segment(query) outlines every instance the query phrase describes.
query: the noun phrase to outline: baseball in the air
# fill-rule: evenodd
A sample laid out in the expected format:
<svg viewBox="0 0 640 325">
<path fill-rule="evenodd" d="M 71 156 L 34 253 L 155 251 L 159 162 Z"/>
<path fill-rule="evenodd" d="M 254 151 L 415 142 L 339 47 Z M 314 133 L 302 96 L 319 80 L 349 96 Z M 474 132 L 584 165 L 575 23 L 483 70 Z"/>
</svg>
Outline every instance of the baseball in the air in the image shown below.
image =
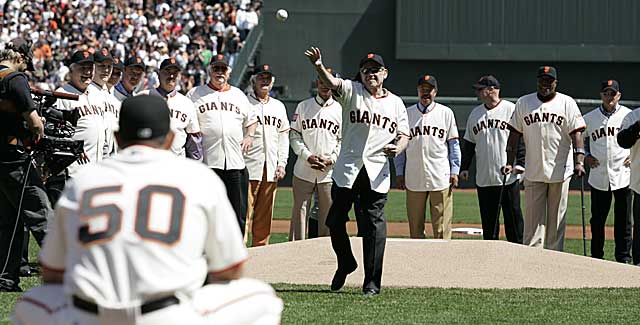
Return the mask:
<svg viewBox="0 0 640 325">
<path fill-rule="evenodd" d="M 287 20 L 288 16 L 288 12 L 284 9 L 279 9 L 278 11 L 277 9 L 276 16 L 277 20 L 281 21 L 282 22 L 286 20 Z"/>
</svg>

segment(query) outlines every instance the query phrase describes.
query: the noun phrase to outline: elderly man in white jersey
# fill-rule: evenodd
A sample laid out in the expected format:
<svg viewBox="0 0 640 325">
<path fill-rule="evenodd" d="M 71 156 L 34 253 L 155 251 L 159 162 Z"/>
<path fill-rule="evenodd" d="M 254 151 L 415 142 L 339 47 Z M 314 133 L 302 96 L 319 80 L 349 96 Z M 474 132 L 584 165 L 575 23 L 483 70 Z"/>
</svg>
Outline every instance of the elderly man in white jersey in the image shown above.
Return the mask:
<svg viewBox="0 0 640 325">
<path fill-rule="evenodd" d="M 525 208 L 523 244 L 530 246 L 562 251 L 564 246 L 568 193 L 571 176 L 583 177 L 585 173 L 584 164 L 584 144 L 582 133 L 586 126 L 581 113 L 574 99 L 556 91 L 558 83 L 556 69 L 551 66 L 541 66 L 537 73 L 537 92 L 526 95 L 518 99 L 512 116 L 509 123 L 510 134 L 507 143 L 507 161 L 502 171 L 507 174 L 511 173 L 519 139 L 523 136 L 526 152 L 525 156 L 526 170 L 524 174 L 525 198 Z"/>
<path fill-rule="evenodd" d="M 116 146 L 114 134 L 118 121 L 118 117 L 120 106 L 120 101 L 115 98 L 108 90 L 107 83 L 111 76 L 113 69 L 113 64 L 114 60 L 108 50 L 103 48 L 94 52 L 95 69 L 93 81 L 88 88 L 90 101 L 104 107 L 104 117 L 106 133 L 106 143 L 103 150 L 105 156 L 116 153 Z"/>
<path fill-rule="evenodd" d="M 72 138 L 83 141 L 84 151 L 83 155 L 75 162 L 68 167 L 68 171 L 69 177 L 73 177 L 79 173 L 82 169 L 91 164 L 101 161 L 104 156 L 104 150 L 106 143 L 106 133 L 107 129 L 105 125 L 104 114 L 104 102 L 97 97 L 93 97 L 90 93 L 90 88 L 94 75 L 94 55 L 87 51 L 77 51 L 70 57 L 70 79 L 69 83 L 57 89 L 57 91 L 78 95 L 79 99 L 76 101 L 64 99 L 58 99 L 57 104 L 57 108 L 64 111 L 71 111 L 79 118 L 75 124 L 75 133 Z"/>
<path fill-rule="evenodd" d="M 461 157 L 457 126 L 453 111 L 448 107 L 435 102 L 438 89 L 438 84 L 435 76 L 427 74 L 418 79 L 417 91 L 420 101 L 407 109 L 410 132 L 410 139 L 406 151 L 395 158 L 396 175 L 398 187 L 406 190 L 406 204 L 411 238 L 426 238 L 424 229 L 427 199 L 429 199 L 431 216 L 434 238 L 450 240 L 451 235 L 453 212 L 453 198 L 452 191 L 458 184 L 458 177 Z"/>
<path fill-rule="evenodd" d="M 474 155 L 476 163 L 476 178 L 477 192 L 483 231 L 483 239 L 488 240 L 498 240 L 500 232 L 499 210 L 502 209 L 504 218 L 505 232 L 508 242 L 523 244 L 523 218 L 520 203 L 520 175 L 515 173 L 509 176 L 503 185 L 503 176 L 500 169 L 506 164 L 506 144 L 509 133 L 507 126 L 515 107 L 514 103 L 500 98 L 500 83 L 493 75 L 487 75 L 481 77 L 473 86 L 478 98 L 482 103 L 473 109 L 467 120 L 466 128 L 462 148 L 461 178 L 465 180 L 469 179 L 469 169 Z M 516 166 L 521 166 L 515 171 L 524 169 L 524 151 L 520 149 Z M 499 207 L 496 202 L 496 198 L 502 196 Z"/>
<path fill-rule="evenodd" d="M 246 218 L 245 243 L 248 239 L 248 232 L 252 233 L 252 246 L 259 246 L 268 245 L 269 241 L 276 192 L 278 182 L 284 178 L 289 151 L 289 131 L 290 127 L 286 109 L 283 103 L 269 95 L 275 81 L 274 76 L 269 65 L 264 64 L 258 66 L 250 80 L 251 84 L 249 99 L 258 120 L 253 145 L 244 155 L 249 175 L 249 188 L 248 209 Z"/>
<path fill-rule="evenodd" d="M 134 96 L 134 94 L 137 90 L 136 88 L 144 76 L 146 68 L 144 62 L 140 57 L 133 56 L 127 58 L 124 62 L 124 70 L 121 81 L 117 84 L 115 86 L 113 90 L 113 95 L 120 101 L 122 101 L 128 97 Z"/>
<path fill-rule="evenodd" d="M 588 182 L 591 188 L 591 256 L 601 260 L 604 256 L 605 227 L 611 204 L 612 197 L 615 198 L 614 207 L 614 222 L 615 260 L 622 263 L 631 263 L 632 228 L 631 221 L 631 207 L 632 193 L 629 188 L 631 171 L 630 150 L 619 147 L 616 137 L 623 120 L 631 110 L 619 103 L 621 96 L 619 81 L 611 80 L 602 81 L 600 95 L 602 101 L 601 105 L 583 116 L 587 127 L 584 134 L 587 151 L 584 162 L 590 167 Z"/>
<path fill-rule="evenodd" d="M 148 90 L 144 90 L 138 93 L 143 94 L 159 96 L 166 100 L 171 114 L 171 128 L 174 135 L 174 142 L 172 143 L 171 150 L 176 155 L 202 161 L 203 157 L 202 138 L 194 103 L 186 96 L 178 92 L 176 88 L 181 72 L 181 68 L 177 63 L 175 58 L 169 58 L 162 61 L 159 70 L 159 87 Z"/>
<path fill-rule="evenodd" d="M 210 80 L 208 84 L 199 86 L 190 90 L 187 96 L 195 104 L 197 116 L 203 138 L 204 161 L 224 182 L 227 194 L 235 212 L 241 232 L 244 235 L 248 202 L 248 189 L 249 179 L 243 155 L 252 145 L 257 125 L 257 120 L 248 99 L 241 90 L 228 84 L 231 69 L 223 55 L 216 55 L 211 60 L 209 67 Z"/>
<path fill-rule="evenodd" d="M 289 235 L 289 241 L 304 240 L 307 229 L 308 211 L 313 194 L 317 192 L 319 210 L 318 215 L 318 236 L 329 236 L 329 230 L 325 223 L 331 202 L 332 171 L 340 150 L 341 137 L 342 111 L 341 105 L 332 98 L 332 90 L 320 80 L 316 80 L 318 94 L 299 103 L 294 113 L 289 134 L 291 147 L 298 157 L 294 167 L 292 184 L 294 200 Z M 337 75 L 327 68 L 334 77 Z"/>
<path fill-rule="evenodd" d="M 112 71 L 112 72 L 108 80 L 106 85 L 109 92 L 113 95 L 114 89 L 116 84 L 117 85 L 120 81 L 124 70 L 124 66 L 123 61 L 116 57 L 115 57 L 113 58 Z"/>
<path fill-rule="evenodd" d="M 117 141 L 123 150 L 114 158 L 93 166 L 84 171 L 67 186 L 56 210 L 56 217 L 40 255 L 44 284 L 26 293 L 15 307 L 14 322 L 20 324 L 278 324 L 283 305 L 270 286 L 260 281 L 241 278 L 243 266 L 248 257 L 222 182 L 214 173 L 201 163 L 177 157 L 168 151 L 173 141 L 173 135 L 170 129 L 170 112 L 165 101 L 160 97 L 143 95 L 126 99 L 122 105 Z M 180 170 L 180 173 L 167 173 L 166 170 Z"/>
<path fill-rule="evenodd" d="M 349 219 L 348 213 L 356 202 L 355 212 L 358 225 L 358 236 L 362 237 L 364 272 L 365 276 L 362 288 L 364 296 L 372 296 L 380 293 L 384 252 L 386 244 L 386 223 L 384 208 L 390 186 L 390 174 L 388 158 L 392 158 L 404 150 L 408 143 L 409 128 L 405 106 L 401 99 L 383 87 L 383 83 L 388 75 L 382 56 L 370 52 L 360 61 L 358 74 L 355 81 L 333 77 L 323 65 L 320 49 L 311 46 L 305 53 L 323 83 L 332 89 L 337 100 L 343 107 L 342 142 L 341 150 L 333 170 L 332 203 L 326 223 L 330 230 L 332 246 L 337 257 L 337 269 L 332 280 L 331 290 L 339 290 L 343 286 L 347 276 L 357 269 L 357 263 L 353 254 L 345 225 Z"/>
</svg>

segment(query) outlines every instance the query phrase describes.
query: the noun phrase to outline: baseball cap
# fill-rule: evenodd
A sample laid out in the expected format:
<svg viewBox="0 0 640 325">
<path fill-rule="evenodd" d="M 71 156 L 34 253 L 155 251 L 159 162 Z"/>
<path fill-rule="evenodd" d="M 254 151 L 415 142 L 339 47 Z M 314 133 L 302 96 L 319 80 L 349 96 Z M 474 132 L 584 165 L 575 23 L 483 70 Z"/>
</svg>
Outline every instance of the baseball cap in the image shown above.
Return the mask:
<svg viewBox="0 0 640 325">
<path fill-rule="evenodd" d="M 491 75 L 485 75 L 480 78 L 473 86 L 474 89 L 481 89 L 491 87 L 497 88 L 499 89 L 500 88 L 500 84 L 498 80 L 493 76 Z"/>
<path fill-rule="evenodd" d="M 72 55 L 70 59 L 70 64 L 80 64 L 88 62 L 94 63 L 94 55 L 88 51 L 77 51 L 72 54 Z"/>
<path fill-rule="evenodd" d="M 117 69 L 123 71 L 124 69 L 124 65 L 122 61 L 118 58 L 116 57 L 114 58 L 113 59 L 113 69 Z"/>
<path fill-rule="evenodd" d="M 219 54 L 217 55 L 216 55 L 211 58 L 210 65 L 218 65 L 229 66 L 228 61 L 223 54 Z"/>
<path fill-rule="evenodd" d="M 547 76 L 557 79 L 557 75 L 555 67 L 551 66 L 542 66 L 538 68 L 537 78 L 538 77 Z"/>
<path fill-rule="evenodd" d="M 130 57 L 128 57 L 124 62 L 124 67 L 134 66 L 142 68 L 142 69 L 146 69 L 146 68 L 141 58 L 134 56 Z"/>
<path fill-rule="evenodd" d="M 422 77 L 418 79 L 418 86 L 425 84 L 431 85 L 432 87 L 437 89 L 438 87 L 437 81 L 435 77 L 435 76 L 427 74 Z"/>
<path fill-rule="evenodd" d="M 378 64 L 383 67 L 385 66 L 383 59 L 380 55 L 373 53 L 368 53 L 360 62 L 359 67 L 361 68 L 366 62 L 371 61 L 372 61 Z"/>
<path fill-rule="evenodd" d="M 609 80 L 602 81 L 601 86 L 601 91 L 603 92 L 609 89 L 611 89 L 617 92 L 621 91 L 620 90 L 620 87 L 618 81 L 616 80 L 611 79 Z"/>
<path fill-rule="evenodd" d="M 122 103 L 119 122 L 119 135 L 124 141 L 144 140 L 152 139 L 166 135 L 170 129 L 170 115 L 168 106 L 165 100 L 161 96 L 140 95 L 126 98 Z"/>
<path fill-rule="evenodd" d="M 34 71 L 33 61 L 33 53 L 31 47 L 31 43 L 27 41 L 22 38 L 14 38 L 6 47 L 15 51 L 22 54 L 25 57 L 27 65 L 27 71 Z"/>
<path fill-rule="evenodd" d="M 256 67 L 254 71 L 254 75 L 257 75 L 263 73 L 268 73 L 272 75 L 274 75 L 269 64 L 264 64 Z"/>
<path fill-rule="evenodd" d="M 160 69 L 161 70 L 171 67 L 175 67 L 181 70 L 182 70 L 181 66 L 176 62 L 175 58 L 170 58 L 166 59 L 161 62 Z"/>
<path fill-rule="evenodd" d="M 97 62 L 101 62 L 109 60 L 113 61 L 113 58 L 107 49 L 104 48 L 98 51 L 95 51 L 94 56 L 94 61 Z"/>
</svg>

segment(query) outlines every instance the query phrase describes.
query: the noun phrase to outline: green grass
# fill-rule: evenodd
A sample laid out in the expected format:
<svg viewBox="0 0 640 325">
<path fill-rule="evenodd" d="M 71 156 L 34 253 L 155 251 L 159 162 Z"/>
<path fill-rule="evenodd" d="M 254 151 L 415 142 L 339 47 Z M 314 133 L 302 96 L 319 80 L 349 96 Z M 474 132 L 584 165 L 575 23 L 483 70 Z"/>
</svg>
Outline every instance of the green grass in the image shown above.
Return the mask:
<svg viewBox="0 0 640 325">
<path fill-rule="evenodd" d="M 367 298 L 362 296 L 358 288 L 348 288 L 337 293 L 330 292 L 326 286 L 311 286 L 279 284 L 274 286 L 285 303 L 282 324 L 414 324 L 449 323 L 464 324 L 525 323 L 622 324 L 636 323 L 640 317 L 640 309 L 637 304 L 640 298 L 640 290 L 634 289 L 539 289 L 499 290 L 419 288 L 383 288 L 382 295 Z"/>
<path fill-rule="evenodd" d="M 477 195 L 475 192 L 463 191 L 454 191 L 454 212 L 453 223 L 460 223 L 481 224 Z M 390 222 L 407 222 L 407 217 L 405 199 L 405 193 L 401 191 L 390 191 L 385 209 L 386 218 Z M 278 188 L 274 210 L 274 219 L 290 219 L 293 202 L 293 197 L 291 188 Z M 579 193 L 571 192 L 569 198 L 567 213 L 567 225 L 581 225 L 581 202 Z M 590 211 L 590 196 L 589 192 L 585 192 L 585 222 L 589 225 Z M 613 208 L 611 208 L 610 214 L 607 220 L 607 225 L 613 225 Z M 524 194 L 522 191 L 521 196 L 521 204 L 524 212 Z M 353 220 L 353 211 L 351 215 Z"/>
</svg>

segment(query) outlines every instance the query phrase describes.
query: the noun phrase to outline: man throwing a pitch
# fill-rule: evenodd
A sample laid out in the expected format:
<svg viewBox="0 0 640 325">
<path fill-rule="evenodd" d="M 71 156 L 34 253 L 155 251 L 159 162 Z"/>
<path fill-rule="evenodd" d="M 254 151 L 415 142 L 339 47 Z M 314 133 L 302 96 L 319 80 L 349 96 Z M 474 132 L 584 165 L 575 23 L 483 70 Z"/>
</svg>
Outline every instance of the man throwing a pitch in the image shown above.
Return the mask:
<svg viewBox="0 0 640 325">
<path fill-rule="evenodd" d="M 116 138 L 122 151 L 116 157 L 88 167 L 68 184 L 58 204 L 55 219 L 40 255 L 44 285 L 30 290 L 16 305 L 14 319 L 17 324 L 54 324 L 63 322 L 81 324 L 279 324 L 282 303 L 270 286 L 257 280 L 241 279 L 242 267 L 248 256 L 235 216 L 221 179 L 203 164 L 192 160 L 180 158 L 169 152 L 174 136 L 170 129 L 170 112 L 165 100 L 158 96 L 141 95 L 124 99 Z M 168 172 L 179 169 L 181 173 Z"/>
<path fill-rule="evenodd" d="M 537 92 L 526 95 L 517 100 L 509 125 L 510 133 L 507 142 L 507 162 L 502 171 L 507 174 L 511 172 L 520 135 L 524 138 L 526 168 L 525 175 L 525 211 L 523 244 L 530 246 L 562 251 L 565 237 L 567 201 L 570 178 L 574 174 L 579 177 L 584 176 L 584 143 L 582 135 L 586 125 L 578 106 L 573 98 L 555 91 L 558 84 L 556 69 L 550 66 L 541 66 L 537 73 Z"/>
<path fill-rule="evenodd" d="M 388 158 L 393 158 L 405 149 L 408 143 L 409 126 L 405 106 L 401 99 L 383 87 L 384 80 L 389 75 L 381 56 L 373 53 L 366 55 L 360 62 L 358 75 L 355 81 L 336 78 L 322 64 L 320 48 L 312 47 L 304 52 L 315 68 L 322 83 L 333 90 L 336 98 L 343 108 L 342 147 L 334 168 L 333 177 L 332 196 L 333 202 L 328 214 L 326 223 L 330 230 L 331 242 L 337 257 L 338 266 L 331 284 L 331 290 L 339 290 L 344 284 L 347 275 L 356 270 L 357 264 L 352 252 L 346 228 L 349 211 L 356 200 L 359 207 L 356 211 L 358 234 L 362 239 L 365 278 L 363 285 L 363 293 L 368 296 L 380 294 L 383 259 L 386 241 L 386 220 L 384 214 L 384 209 L 390 184 L 390 174 Z"/>
</svg>

